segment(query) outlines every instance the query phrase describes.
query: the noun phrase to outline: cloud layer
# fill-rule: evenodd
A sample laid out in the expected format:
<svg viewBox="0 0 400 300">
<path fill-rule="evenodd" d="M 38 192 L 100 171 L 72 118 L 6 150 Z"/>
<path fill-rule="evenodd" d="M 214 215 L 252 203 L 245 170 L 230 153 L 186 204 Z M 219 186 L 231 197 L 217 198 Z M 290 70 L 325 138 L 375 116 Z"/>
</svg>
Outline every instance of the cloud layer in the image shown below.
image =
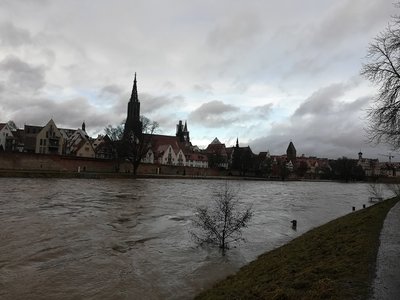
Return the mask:
<svg viewBox="0 0 400 300">
<path fill-rule="evenodd" d="M 100 134 L 108 124 L 119 124 L 125 117 L 134 74 L 137 74 L 142 113 L 159 122 L 163 133 L 175 134 L 175 125 L 180 119 L 187 120 L 193 143 L 204 147 L 216 137 L 231 146 L 238 137 L 242 144 L 250 144 L 256 152 L 268 149 L 277 154 L 284 153 L 290 140 L 307 155 L 314 155 L 335 157 L 354 154 L 361 149 L 373 156 L 378 151 L 365 143 L 363 112 L 376 91 L 358 75 L 368 44 L 386 25 L 394 9 L 390 1 L 337 0 L 327 1 L 309 0 L 301 1 L 199 1 L 117 0 L 112 2 L 104 0 L 94 2 L 41 0 L 37 1 L 1 1 L 0 9 L 0 122 L 13 120 L 21 127 L 25 124 L 41 125 L 53 118 L 58 126 L 77 128 L 85 120 L 89 134 Z"/>
</svg>

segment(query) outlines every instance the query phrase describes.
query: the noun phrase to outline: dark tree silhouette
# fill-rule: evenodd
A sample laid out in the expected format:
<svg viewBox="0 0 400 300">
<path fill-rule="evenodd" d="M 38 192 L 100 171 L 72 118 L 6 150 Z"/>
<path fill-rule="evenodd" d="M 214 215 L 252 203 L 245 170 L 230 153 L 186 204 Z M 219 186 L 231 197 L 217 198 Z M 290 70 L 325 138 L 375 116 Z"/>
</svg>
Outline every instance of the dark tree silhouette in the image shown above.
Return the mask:
<svg viewBox="0 0 400 300">
<path fill-rule="evenodd" d="M 371 141 L 378 143 L 385 142 L 396 148 L 400 148 L 400 123 L 399 119 L 400 113 L 400 101 L 399 97 L 400 87 L 400 16 L 394 16 L 386 29 L 377 36 L 369 46 L 367 55 L 368 63 L 364 64 L 361 73 L 364 76 L 379 87 L 379 90 L 373 105 L 369 110 L 368 118 L 369 122 L 368 130 Z M 399 2 L 395 6 L 400 7 Z"/>
<path fill-rule="evenodd" d="M 119 161 L 122 159 L 126 159 L 132 164 L 134 176 L 136 174 L 139 166 L 142 160 L 150 149 L 153 135 L 157 131 L 159 127 L 158 123 L 147 118 L 148 117 L 141 116 L 140 118 L 142 129 L 140 136 L 135 136 L 132 131 L 127 137 L 124 137 L 124 121 L 122 124 L 115 127 L 109 125 L 105 128 L 105 132 L 111 140 L 114 154 L 114 158 L 115 158 L 117 162 L 117 166 L 119 166 Z"/>
<path fill-rule="evenodd" d="M 299 165 L 296 169 L 296 175 L 300 177 L 304 177 L 307 172 L 309 169 L 307 162 L 303 161 L 301 161 Z"/>
<path fill-rule="evenodd" d="M 139 166 L 142 160 L 151 148 L 152 137 L 159 127 L 158 123 L 147 118 L 141 115 L 140 119 L 142 126 L 142 133 L 140 136 L 136 136 L 132 131 L 127 138 L 122 140 L 123 150 L 123 155 L 126 159 L 130 161 L 133 167 L 133 172 L 135 176 Z"/>
<path fill-rule="evenodd" d="M 195 229 L 191 233 L 196 242 L 201 245 L 205 243 L 218 246 L 223 252 L 228 249 L 230 244 L 237 241 L 242 240 L 242 229 L 247 226 L 253 214 L 250 206 L 242 211 L 237 210 L 240 208 L 236 192 L 229 188 L 228 184 L 225 184 L 224 188 L 216 192 L 214 196 L 214 204 L 210 207 L 200 207 L 196 208 L 196 216 L 193 222 Z"/>
<path fill-rule="evenodd" d="M 120 157 L 122 150 L 121 140 L 122 140 L 124 129 L 124 122 L 114 127 L 112 125 L 108 125 L 104 130 L 105 134 L 108 136 L 112 150 L 113 158 L 115 161 L 115 170 L 119 173 Z"/>
<path fill-rule="evenodd" d="M 333 171 L 335 175 L 335 179 L 343 180 L 343 181 L 347 182 L 356 180 L 360 181 L 365 179 L 365 173 L 361 166 L 357 165 L 357 161 L 352 159 L 348 159 L 347 157 L 342 157 L 332 162 L 332 165 Z"/>
</svg>

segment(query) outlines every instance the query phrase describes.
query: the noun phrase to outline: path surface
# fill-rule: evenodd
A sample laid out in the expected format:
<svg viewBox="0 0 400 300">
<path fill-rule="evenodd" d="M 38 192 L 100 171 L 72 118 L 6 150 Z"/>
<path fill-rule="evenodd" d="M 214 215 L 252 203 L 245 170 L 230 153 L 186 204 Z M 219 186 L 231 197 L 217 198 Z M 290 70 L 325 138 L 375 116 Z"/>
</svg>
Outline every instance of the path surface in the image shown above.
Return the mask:
<svg viewBox="0 0 400 300">
<path fill-rule="evenodd" d="M 374 293 L 372 299 L 375 300 L 385 300 L 400 299 L 400 202 L 398 202 L 389 212 L 384 222 L 380 238 L 380 246 L 378 252 L 376 271 L 376 277 L 373 284 Z"/>
</svg>

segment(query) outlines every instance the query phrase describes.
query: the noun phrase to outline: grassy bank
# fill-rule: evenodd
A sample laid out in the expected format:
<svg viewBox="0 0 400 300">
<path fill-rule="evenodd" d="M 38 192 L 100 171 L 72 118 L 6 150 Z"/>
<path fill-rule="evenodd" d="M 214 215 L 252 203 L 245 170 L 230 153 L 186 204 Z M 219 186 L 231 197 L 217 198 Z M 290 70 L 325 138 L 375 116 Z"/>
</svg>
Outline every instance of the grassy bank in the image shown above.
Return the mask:
<svg viewBox="0 0 400 300">
<path fill-rule="evenodd" d="M 390 199 L 370 207 L 337 219 L 310 231 L 281 247 L 262 255 L 256 260 L 243 268 L 236 274 L 218 283 L 211 289 L 204 292 L 196 297 L 196 299 L 367 299 L 370 292 L 370 287 L 374 274 L 376 257 L 379 245 L 379 236 L 386 214 L 399 199 Z"/>
</svg>

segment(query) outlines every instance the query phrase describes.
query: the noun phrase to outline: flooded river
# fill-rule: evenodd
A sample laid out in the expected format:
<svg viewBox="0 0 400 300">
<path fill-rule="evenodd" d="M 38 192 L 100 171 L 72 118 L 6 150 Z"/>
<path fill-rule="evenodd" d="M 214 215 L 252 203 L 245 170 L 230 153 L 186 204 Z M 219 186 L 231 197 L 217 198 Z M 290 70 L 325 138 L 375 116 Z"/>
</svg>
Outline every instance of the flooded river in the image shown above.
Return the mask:
<svg viewBox="0 0 400 300">
<path fill-rule="evenodd" d="M 195 207 L 211 201 L 213 192 L 226 183 L 222 181 L 202 180 L 142 179 L 128 180 L 29 179 L 0 178 L 0 299 L 189 299 L 218 280 L 232 273 L 262 253 L 285 243 L 311 228 L 350 212 L 353 206 L 359 208 L 368 203 L 369 192 L 367 184 L 346 184 L 322 182 L 275 182 L 237 181 L 229 182 L 238 189 L 241 202 L 253 205 L 254 217 L 243 234 L 247 241 L 229 250 L 226 256 L 221 256 L 218 249 L 197 247 L 190 237 L 191 223 Z M 291 219 L 298 219 L 297 232 L 291 229 Z"/>
</svg>

